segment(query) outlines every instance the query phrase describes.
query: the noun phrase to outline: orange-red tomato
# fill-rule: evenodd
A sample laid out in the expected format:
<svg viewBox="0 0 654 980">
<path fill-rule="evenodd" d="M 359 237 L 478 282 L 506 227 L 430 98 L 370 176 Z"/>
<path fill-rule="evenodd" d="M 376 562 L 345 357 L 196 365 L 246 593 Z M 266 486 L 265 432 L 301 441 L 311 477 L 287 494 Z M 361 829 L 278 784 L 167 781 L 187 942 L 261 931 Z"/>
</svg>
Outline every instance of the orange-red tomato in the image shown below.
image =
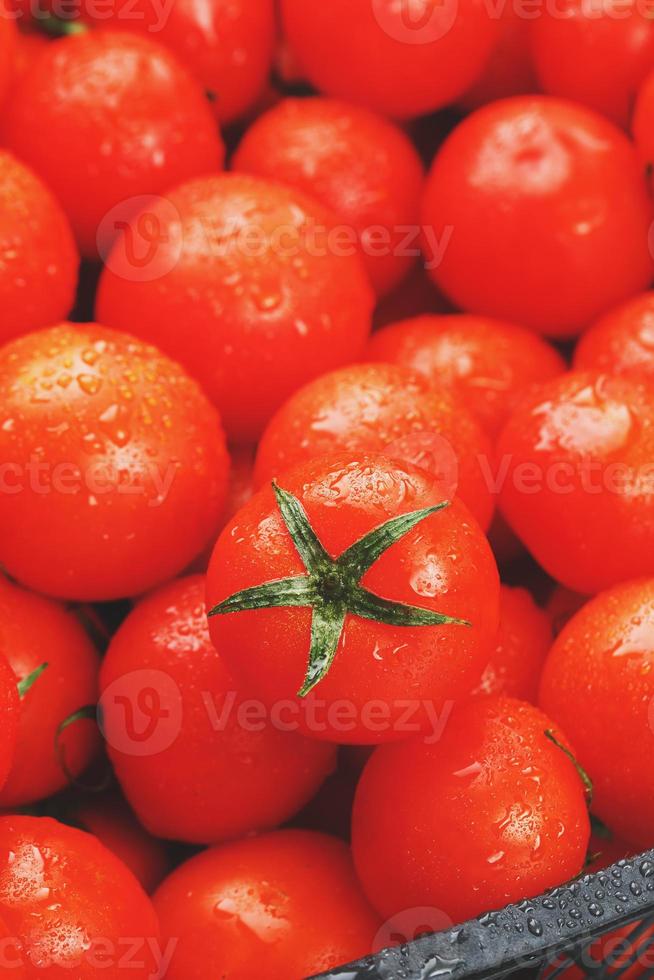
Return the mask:
<svg viewBox="0 0 654 980">
<path fill-rule="evenodd" d="M 635 375 L 650 380 L 654 379 L 654 292 L 646 292 L 635 296 L 606 314 L 587 329 L 580 338 L 574 353 L 574 367 L 581 370 L 597 370 L 611 373 Z"/>
</svg>

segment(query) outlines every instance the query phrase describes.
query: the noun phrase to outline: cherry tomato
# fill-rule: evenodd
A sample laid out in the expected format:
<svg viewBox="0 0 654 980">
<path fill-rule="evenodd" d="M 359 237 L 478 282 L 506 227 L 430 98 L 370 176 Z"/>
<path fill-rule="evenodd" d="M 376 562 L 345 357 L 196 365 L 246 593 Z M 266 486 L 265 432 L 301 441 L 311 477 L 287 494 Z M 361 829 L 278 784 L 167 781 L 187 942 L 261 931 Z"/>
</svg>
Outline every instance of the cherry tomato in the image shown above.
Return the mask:
<svg viewBox="0 0 654 980">
<path fill-rule="evenodd" d="M 238 442 L 255 442 L 271 415 L 299 386 L 326 371 L 352 361 L 360 354 L 370 329 L 373 295 L 355 247 L 342 253 L 331 240 L 338 219 L 299 191 L 249 176 L 232 174 L 195 180 L 174 191 L 149 215 L 159 221 L 161 236 L 153 256 L 151 277 L 147 282 L 130 274 L 129 252 L 123 260 L 123 242 L 118 242 L 100 281 L 97 308 L 99 321 L 130 331 L 155 343 L 186 366 L 219 407 L 230 438 Z"/>
<path fill-rule="evenodd" d="M 574 877 L 583 868 L 590 831 L 583 783 L 567 752 L 545 735 L 554 727 L 547 717 L 531 705 L 509 698 L 480 698 L 455 708 L 438 742 L 415 739 L 378 748 L 367 765 L 358 786 L 353 813 L 353 856 L 364 890 L 381 915 L 389 917 L 409 907 L 435 907 L 457 922 L 527 897 Z M 569 750 L 559 732 L 554 736 Z"/>
<path fill-rule="evenodd" d="M 163 962 L 158 923 L 151 903 L 130 871 L 94 837 L 51 819 L 22 816 L 0 817 L 0 914 L 15 940 L 11 950 L 12 962 L 7 975 L 12 975 L 13 963 L 20 964 L 27 980 L 47 980 L 74 976 L 77 980 L 120 980 L 127 974 L 134 980 L 145 980 L 158 975 Z"/>
<path fill-rule="evenodd" d="M 496 639 L 496 647 L 492 654 L 476 693 L 491 695 L 506 695 L 532 703 L 536 703 L 541 671 L 552 642 L 552 627 L 547 613 L 537 606 L 531 594 L 525 588 L 502 585 L 500 592 L 500 624 Z"/>
<path fill-rule="evenodd" d="M 544 668 L 539 703 L 567 732 L 573 741 L 581 763 L 594 783 L 594 811 L 611 830 L 639 848 L 651 847 L 654 842 L 654 791 L 648 780 L 643 778 L 643 762 L 654 748 L 654 728 L 652 724 L 652 705 L 654 701 L 654 579 L 620 584 L 595 597 L 568 622 L 554 643 Z"/>
<path fill-rule="evenodd" d="M 232 161 L 235 169 L 287 183 L 315 197 L 336 214 L 347 229 L 356 234 L 368 273 L 378 295 L 386 294 L 404 278 L 414 261 L 416 245 L 414 232 L 419 222 L 420 201 L 424 178 L 422 163 L 412 143 L 400 128 L 364 109 L 333 100 L 321 98 L 285 99 L 257 119 L 246 133 Z"/>
<path fill-rule="evenodd" d="M 35 62 L 8 104 L 3 120 L 5 144 L 40 175 L 57 196 L 71 222 L 82 252 L 89 257 L 106 256 L 115 234 L 143 205 L 143 195 L 157 195 L 172 185 L 200 174 L 221 169 L 224 150 L 208 103 L 199 85 L 164 47 L 135 35 L 100 31 L 78 34 L 53 42 Z"/>
<path fill-rule="evenodd" d="M 83 718 L 69 725 L 59 734 L 60 725 L 82 708 L 96 703 L 99 665 L 99 657 L 83 628 L 74 616 L 57 603 L 13 585 L 5 577 L 0 577 L 0 645 L 14 674 L 14 685 L 34 675 L 43 665 L 47 664 L 21 698 L 18 713 L 18 737 L 8 778 L 0 794 L 0 806 L 6 809 L 38 801 L 64 788 L 71 778 L 79 776 L 93 759 L 99 747 L 99 737 L 94 720 Z"/>
<path fill-rule="evenodd" d="M 426 471 L 383 456 L 334 456 L 317 458 L 284 473 L 274 491 L 269 486 L 256 494 L 220 535 L 208 571 L 207 590 L 212 640 L 246 690 L 270 707 L 281 702 L 288 706 L 288 714 L 308 734 L 320 739 L 363 744 L 404 737 L 435 725 L 445 702 L 465 695 L 476 684 L 486 663 L 498 622 L 498 577 L 488 542 L 459 499 L 447 505 L 435 480 Z"/>
<path fill-rule="evenodd" d="M 437 155 L 428 178 L 423 207 L 423 223 L 429 234 L 424 247 L 429 256 L 438 241 L 440 262 L 430 263 L 435 281 L 456 305 L 470 312 L 508 319 L 552 336 L 572 336 L 604 311 L 650 284 L 654 268 L 647 242 L 652 210 L 644 178 L 631 143 L 612 123 L 582 106 L 553 98 L 534 96 L 500 100 L 473 113 L 454 130 Z"/>
<path fill-rule="evenodd" d="M 464 109 L 471 111 L 483 105 L 504 98 L 538 92 L 538 84 L 535 76 L 528 38 L 530 22 L 522 16 L 518 5 L 510 3 L 504 6 L 500 13 L 498 36 L 482 74 L 465 93 L 459 103 Z"/>
<path fill-rule="evenodd" d="M 362 895 L 354 873 L 349 849 L 343 842 L 319 833 L 286 830 L 238 841 L 204 851 L 180 866 L 161 886 L 153 898 L 164 937 L 178 940 L 167 980 L 204 980 L 208 977 L 227 977 L 231 980 L 251 980 L 256 976 L 265 976 L 266 980 L 298 980 L 370 953 L 380 922 Z"/>
<path fill-rule="evenodd" d="M 475 80 L 482 70 L 498 33 L 498 22 L 481 0 L 414 0 L 401 4 L 391 0 L 335 0 L 322 4 L 309 4 L 304 0 L 282 0 L 283 25 L 292 48 L 306 77 L 325 94 L 364 105 L 391 116 L 405 118 L 421 115 L 454 102 Z"/>
<path fill-rule="evenodd" d="M 594 370 L 639 376 L 647 380 L 654 380 L 654 292 L 645 292 L 634 297 L 607 313 L 586 330 L 579 340 L 574 353 L 574 367 L 583 370 Z"/>
<path fill-rule="evenodd" d="M 531 384 L 544 381 L 565 371 L 565 362 L 554 348 L 527 329 L 489 318 L 461 314 L 437 316 L 427 315 L 392 324 L 374 334 L 365 353 L 369 359 L 400 364 L 424 374 L 433 385 L 450 385 L 467 405 L 490 436 L 496 437 L 524 390 Z"/>
<path fill-rule="evenodd" d="M 284 823 L 310 799 L 335 765 L 335 748 L 283 729 L 283 721 L 264 712 L 263 707 L 236 689 L 216 649 L 211 645 L 204 603 L 205 578 L 196 576 L 175 581 L 141 601 L 114 636 L 103 664 L 101 676 L 103 730 L 114 769 L 127 798 L 144 826 L 156 836 L 200 843 L 213 843 Z M 148 697 L 156 696 L 156 705 L 147 713 Z"/>
<path fill-rule="evenodd" d="M 652 389 L 630 378 L 589 372 L 571 372 L 539 386 L 525 397 L 501 434 L 496 449 L 497 477 L 501 484 L 500 504 L 505 517 L 539 563 L 553 578 L 574 591 L 588 595 L 629 578 L 653 572 L 654 525 L 651 516 L 654 446 L 654 401 Z"/>
<path fill-rule="evenodd" d="M 4 654 L 0 652 L 0 791 L 4 785 L 14 762 L 19 723 L 19 697 L 16 678 Z"/>
<path fill-rule="evenodd" d="M 464 404 L 444 389 L 433 388 L 417 373 L 401 366 L 388 364 L 360 364 L 324 375 L 292 396 L 271 420 L 260 442 L 255 465 L 255 482 L 259 487 L 291 466 L 331 452 L 381 452 L 425 468 L 440 482 L 446 498 L 458 494 L 484 529 L 488 527 L 493 509 L 493 500 L 484 476 L 483 461 L 491 458 L 491 445 Z"/>
<path fill-rule="evenodd" d="M 0 149 L 0 253 L 3 257 L 0 266 L 0 301 L 3 312 L 0 327 L 0 344 L 19 335 L 55 322 L 68 314 L 73 305 L 76 291 L 79 259 L 71 230 L 66 217 L 50 192 L 35 175 L 9 153 Z"/>
<path fill-rule="evenodd" d="M 648 11 L 636 0 L 564 0 L 556 7 L 544 5 L 540 15 L 529 22 L 531 55 L 540 86 L 545 93 L 570 99 L 598 111 L 626 129 L 630 121 L 636 94 L 641 82 L 654 67 L 654 38 Z"/>
<path fill-rule="evenodd" d="M 35 590 L 68 598 L 96 600 L 128 596 L 144 591 L 181 571 L 209 540 L 218 526 L 226 492 L 228 459 L 218 416 L 197 387 L 177 364 L 132 337 L 92 324 L 62 325 L 15 340 L 0 350 L 0 480 L 0 558 L 11 575 Z"/>
</svg>

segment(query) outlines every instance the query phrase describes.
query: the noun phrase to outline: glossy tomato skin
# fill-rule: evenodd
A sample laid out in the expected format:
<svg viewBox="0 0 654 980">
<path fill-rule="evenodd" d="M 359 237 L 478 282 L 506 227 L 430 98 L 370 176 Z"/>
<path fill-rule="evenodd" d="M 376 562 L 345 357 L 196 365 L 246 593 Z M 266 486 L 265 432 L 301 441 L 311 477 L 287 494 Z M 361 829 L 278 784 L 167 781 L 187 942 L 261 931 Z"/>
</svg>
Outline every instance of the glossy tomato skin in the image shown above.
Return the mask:
<svg viewBox="0 0 654 980">
<path fill-rule="evenodd" d="M 14 760 L 19 725 L 18 723 L 20 708 L 16 677 L 4 654 L 0 653 L 0 792 L 6 781 Z"/>
<path fill-rule="evenodd" d="M 112 640 L 101 673 L 103 728 L 112 764 L 126 796 L 144 826 L 154 835 L 194 843 L 215 843 L 279 825 L 294 815 L 312 796 L 335 766 L 335 747 L 277 728 L 269 717 L 252 716 L 250 698 L 237 689 L 210 638 L 204 603 L 205 580 L 200 575 L 176 580 L 139 602 Z M 161 719 L 172 717 L 177 729 L 168 736 L 164 720 L 159 732 L 154 731 L 149 742 L 136 742 L 129 726 L 148 690 L 158 692 Z M 129 717 L 125 709 L 125 695 L 133 707 Z"/>
<path fill-rule="evenodd" d="M 261 439 L 255 465 L 255 480 L 257 487 L 267 483 L 291 466 L 331 452 L 381 452 L 425 468 L 440 482 L 447 500 L 456 493 L 484 529 L 488 528 L 495 504 L 484 476 L 483 461 L 491 459 L 491 444 L 463 403 L 446 390 L 431 386 L 417 373 L 399 365 L 363 363 L 324 375 L 297 392 L 272 418 Z"/>
<path fill-rule="evenodd" d="M 323 98 L 284 99 L 256 120 L 245 134 L 233 159 L 234 169 L 287 183 L 315 197 L 338 216 L 345 228 L 356 232 L 367 271 L 378 295 L 388 293 L 406 276 L 415 259 L 415 242 L 407 243 L 407 237 L 418 224 L 424 173 L 420 157 L 409 139 L 400 128 L 368 110 L 335 100 Z"/>
<path fill-rule="evenodd" d="M 476 693 L 491 695 L 505 695 L 536 704 L 541 672 L 552 641 L 552 629 L 549 617 L 545 611 L 538 607 L 530 593 L 525 588 L 502 585 L 500 592 L 500 622 L 495 647 Z"/>
<path fill-rule="evenodd" d="M 553 578 L 574 591 L 589 595 L 624 580 L 653 572 L 654 523 L 651 512 L 654 448 L 654 411 L 651 387 L 630 378 L 591 372 L 571 372 L 535 388 L 522 402 L 501 433 L 496 449 L 498 474 L 502 469 L 501 510 L 520 538 L 539 563 Z"/>
<path fill-rule="evenodd" d="M 478 698 L 454 709 L 438 742 L 415 739 L 378 748 L 367 764 L 358 787 L 353 814 L 353 856 L 364 889 L 382 916 L 391 916 L 404 909 L 418 907 L 435 907 L 457 922 L 539 893 L 578 874 L 583 867 L 590 830 L 583 785 L 573 763 L 544 733 L 553 726 L 547 717 L 531 705 L 509 698 Z"/>
<path fill-rule="evenodd" d="M 607 313 L 587 329 L 579 340 L 574 353 L 574 367 L 581 370 L 595 370 L 637 376 L 650 381 L 654 379 L 654 292 L 646 292 L 637 295 Z"/>
<path fill-rule="evenodd" d="M 245 175 L 231 174 L 195 180 L 174 190 L 154 213 L 159 218 L 162 235 L 154 260 L 156 278 L 142 282 L 129 277 L 129 261 L 121 267 L 122 243 L 118 242 L 98 287 L 97 314 L 101 321 L 144 337 L 181 361 L 218 406 L 230 439 L 241 444 L 255 442 L 271 415 L 292 392 L 313 377 L 358 358 L 369 333 L 374 297 L 358 255 L 330 250 L 329 237 L 338 220 L 316 202 L 294 189 Z"/>
<path fill-rule="evenodd" d="M 251 980 L 265 970 L 266 980 L 294 980 L 330 969 L 371 952 L 380 921 L 363 896 L 353 868 L 349 848 L 342 842 L 321 833 L 285 830 L 239 841 L 206 850 L 179 867 L 161 886 L 153 898 L 164 938 L 179 937 L 168 980 L 203 980 L 207 977 L 229 976 L 230 980 Z"/>
<path fill-rule="evenodd" d="M 237 678 L 268 706 L 281 702 L 290 703 L 289 714 L 309 736 L 338 742 L 366 744 L 401 738 L 431 726 L 445 703 L 465 696 L 481 676 L 498 623 L 498 575 L 488 543 L 464 504 L 456 498 L 449 507 L 429 517 L 380 557 L 362 579 L 362 584 L 377 595 L 471 621 L 472 628 L 452 625 L 423 627 L 389 626 L 348 615 L 331 671 L 302 702 L 295 697 L 304 676 L 309 647 L 311 610 L 306 608 L 263 609 L 210 618 L 212 640 Z M 320 540 L 331 555 L 335 556 L 390 517 L 437 504 L 444 499 L 438 485 L 426 471 L 383 456 L 323 456 L 282 473 L 277 482 L 300 499 Z M 270 486 L 258 492 L 221 534 L 211 559 L 207 582 L 208 605 L 212 607 L 242 588 L 303 573 L 303 565 L 282 519 Z M 382 706 L 371 718 L 370 702 Z"/>
<path fill-rule="evenodd" d="M 23 816 L 0 816 L 0 916 L 17 941 L 17 950 L 11 952 L 24 968 L 26 980 L 59 979 L 73 975 L 80 980 L 93 980 L 100 975 L 109 980 L 121 980 L 127 973 L 124 963 L 128 953 L 132 954 L 129 975 L 134 980 L 143 980 L 156 974 L 162 963 L 158 923 L 151 903 L 130 871 L 94 837 L 52 819 Z"/>
<path fill-rule="evenodd" d="M 100 600 L 136 595 L 180 572 L 208 541 L 218 526 L 225 498 L 229 461 L 218 415 L 181 367 L 139 340 L 94 324 L 61 325 L 18 339 L 0 350 L 0 400 L 3 410 L 0 426 L 0 458 L 5 461 L 4 492 L 0 497 L 0 557 L 10 574 L 33 589 L 68 599 Z"/>
<path fill-rule="evenodd" d="M 99 656 L 78 620 L 60 604 L 20 588 L 2 577 L 0 581 L 0 649 L 4 651 L 17 683 L 30 675 L 44 663 L 48 665 L 21 700 L 18 712 L 18 736 L 11 770 L 0 796 L 0 807 L 5 809 L 32 803 L 51 795 L 67 786 L 71 778 L 79 777 L 98 752 L 100 742 L 95 722 L 90 719 L 82 719 L 68 726 L 57 741 L 57 731 L 61 723 L 81 708 L 97 703 Z"/>
<path fill-rule="evenodd" d="M 511 320 L 551 336 L 572 336 L 610 307 L 649 285 L 654 267 L 648 247 L 648 234 L 652 213 L 644 176 L 631 143 L 613 124 L 587 108 L 555 98 L 532 96 L 501 100 L 472 113 L 451 134 L 438 153 L 428 177 L 423 206 L 423 223 L 442 244 L 442 259 L 431 272 L 436 282 L 455 304 L 469 312 Z"/>
<path fill-rule="evenodd" d="M 34 63 L 9 104 L 2 124 L 5 144 L 40 175 L 56 195 L 70 220 L 83 255 L 105 257 L 116 233 L 142 204 L 142 195 L 158 195 L 176 183 L 222 168 L 224 150 L 208 103 L 200 86 L 166 49 L 152 40 L 135 35 L 101 31 L 79 34 L 53 42 Z"/>
<path fill-rule="evenodd" d="M 68 314 L 74 302 L 77 281 L 79 258 L 69 223 L 59 204 L 40 179 L 10 153 L 0 149 L 0 251 L 4 257 L 0 270 L 0 301 L 3 311 L 0 327 L 0 344 L 19 335 L 56 322 Z"/>
<path fill-rule="evenodd" d="M 600 112 L 621 127 L 628 128 L 636 95 L 642 81 L 654 67 L 654 40 L 647 11 L 635 0 L 568 0 L 556 8 L 546 7 L 529 24 L 530 35 L 528 44 L 541 89 L 547 94 L 572 100 Z"/>
<path fill-rule="evenodd" d="M 410 0 L 409 5 L 399 5 L 390 0 L 353 0 L 337 0 L 317 6 L 298 0 L 282 0 L 283 26 L 290 44 L 306 77 L 324 94 L 364 105 L 391 117 L 408 118 L 424 114 L 454 102 L 481 73 L 498 31 L 497 19 L 477 0 L 441 4 L 433 0 Z"/>
<path fill-rule="evenodd" d="M 461 314 L 436 316 L 426 315 L 391 324 L 373 334 L 366 350 L 366 356 L 373 360 L 400 364 L 420 372 L 434 385 L 448 385 L 454 389 L 490 436 L 495 438 L 525 389 L 530 385 L 560 374 L 565 370 L 565 362 L 559 353 L 544 340 L 525 328 L 491 318 Z"/>
<path fill-rule="evenodd" d="M 654 696 L 654 580 L 646 579 L 621 584 L 595 597 L 570 620 L 556 639 L 545 665 L 540 690 L 540 705 L 569 733 L 579 757 L 594 783 L 594 811 L 611 830 L 641 850 L 653 844 L 654 793 L 648 780 L 644 779 L 642 765 L 654 747 L 651 706 Z"/>
</svg>

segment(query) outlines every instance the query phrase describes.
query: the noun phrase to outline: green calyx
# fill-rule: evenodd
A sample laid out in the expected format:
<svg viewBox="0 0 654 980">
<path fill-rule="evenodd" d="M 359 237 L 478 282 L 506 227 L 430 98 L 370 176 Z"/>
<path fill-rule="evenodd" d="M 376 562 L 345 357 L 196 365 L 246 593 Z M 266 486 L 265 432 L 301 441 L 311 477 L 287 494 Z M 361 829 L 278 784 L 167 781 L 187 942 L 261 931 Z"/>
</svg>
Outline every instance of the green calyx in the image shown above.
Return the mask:
<svg viewBox="0 0 654 980">
<path fill-rule="evenodd" d="M 574 766 L 583 785 L 587 804 L 589 808 L 592 804 L 594 792 L 594 788 L 592 780 L 586 771 L 581 765 L 572 752 L 564 745 L 560 741 L 552 730 L 545 730 L 544 734 L 554 745 L 564 753 Z"/>
<path fill-rule="evenodd" d="M 22 700 L 41 675 L 48 667 L 48 663 L 43 663 L 17 684 L 19 698 Z"/>
<path fill-rule="evenodd" d="M 370 592 L 359 583 L 364 575 L 383 553 L 428 517 L 446 508 L 449 502 L 395 517 L 377 527 L 352 545 L 336 558 L 331 557 L 318 538 L 300 501 L 291 493 L 282 489 L 273 482 L 273 488 L 282 517 L 306 570 L 306 574 L 270 582 L 239 591 L 213 608 L 208 615 L 212 616 L 273 607 L 303 607 L 313 609 L 307 672 L 297 696 L 305 698 L 327 674 L 334 660 L 347 614 L 394 626 L 425 626 L 446 625 L 471 626 L 469 622 L 419 607 L 387 600 Z"/>
</svg>

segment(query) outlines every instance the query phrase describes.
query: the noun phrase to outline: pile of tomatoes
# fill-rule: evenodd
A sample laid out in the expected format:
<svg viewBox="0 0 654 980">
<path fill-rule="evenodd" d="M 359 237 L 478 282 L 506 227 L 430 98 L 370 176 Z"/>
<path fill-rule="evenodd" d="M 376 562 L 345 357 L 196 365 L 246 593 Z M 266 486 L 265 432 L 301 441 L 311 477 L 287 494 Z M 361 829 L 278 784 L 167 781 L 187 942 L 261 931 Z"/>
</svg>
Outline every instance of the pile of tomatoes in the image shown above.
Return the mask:
<svg viewBox="0 0 654 980">
<path fill-rule="evenodd" d="M 654 148 L 654 37 L 646 4 L 633 0 L 564 0 L 556 5 L 476 0 L 4 0 L 0 15 L 0 977 L 122 980 L 297 980 L 538 893 L 654 845 L 654 629 Z"/>
</svg>

